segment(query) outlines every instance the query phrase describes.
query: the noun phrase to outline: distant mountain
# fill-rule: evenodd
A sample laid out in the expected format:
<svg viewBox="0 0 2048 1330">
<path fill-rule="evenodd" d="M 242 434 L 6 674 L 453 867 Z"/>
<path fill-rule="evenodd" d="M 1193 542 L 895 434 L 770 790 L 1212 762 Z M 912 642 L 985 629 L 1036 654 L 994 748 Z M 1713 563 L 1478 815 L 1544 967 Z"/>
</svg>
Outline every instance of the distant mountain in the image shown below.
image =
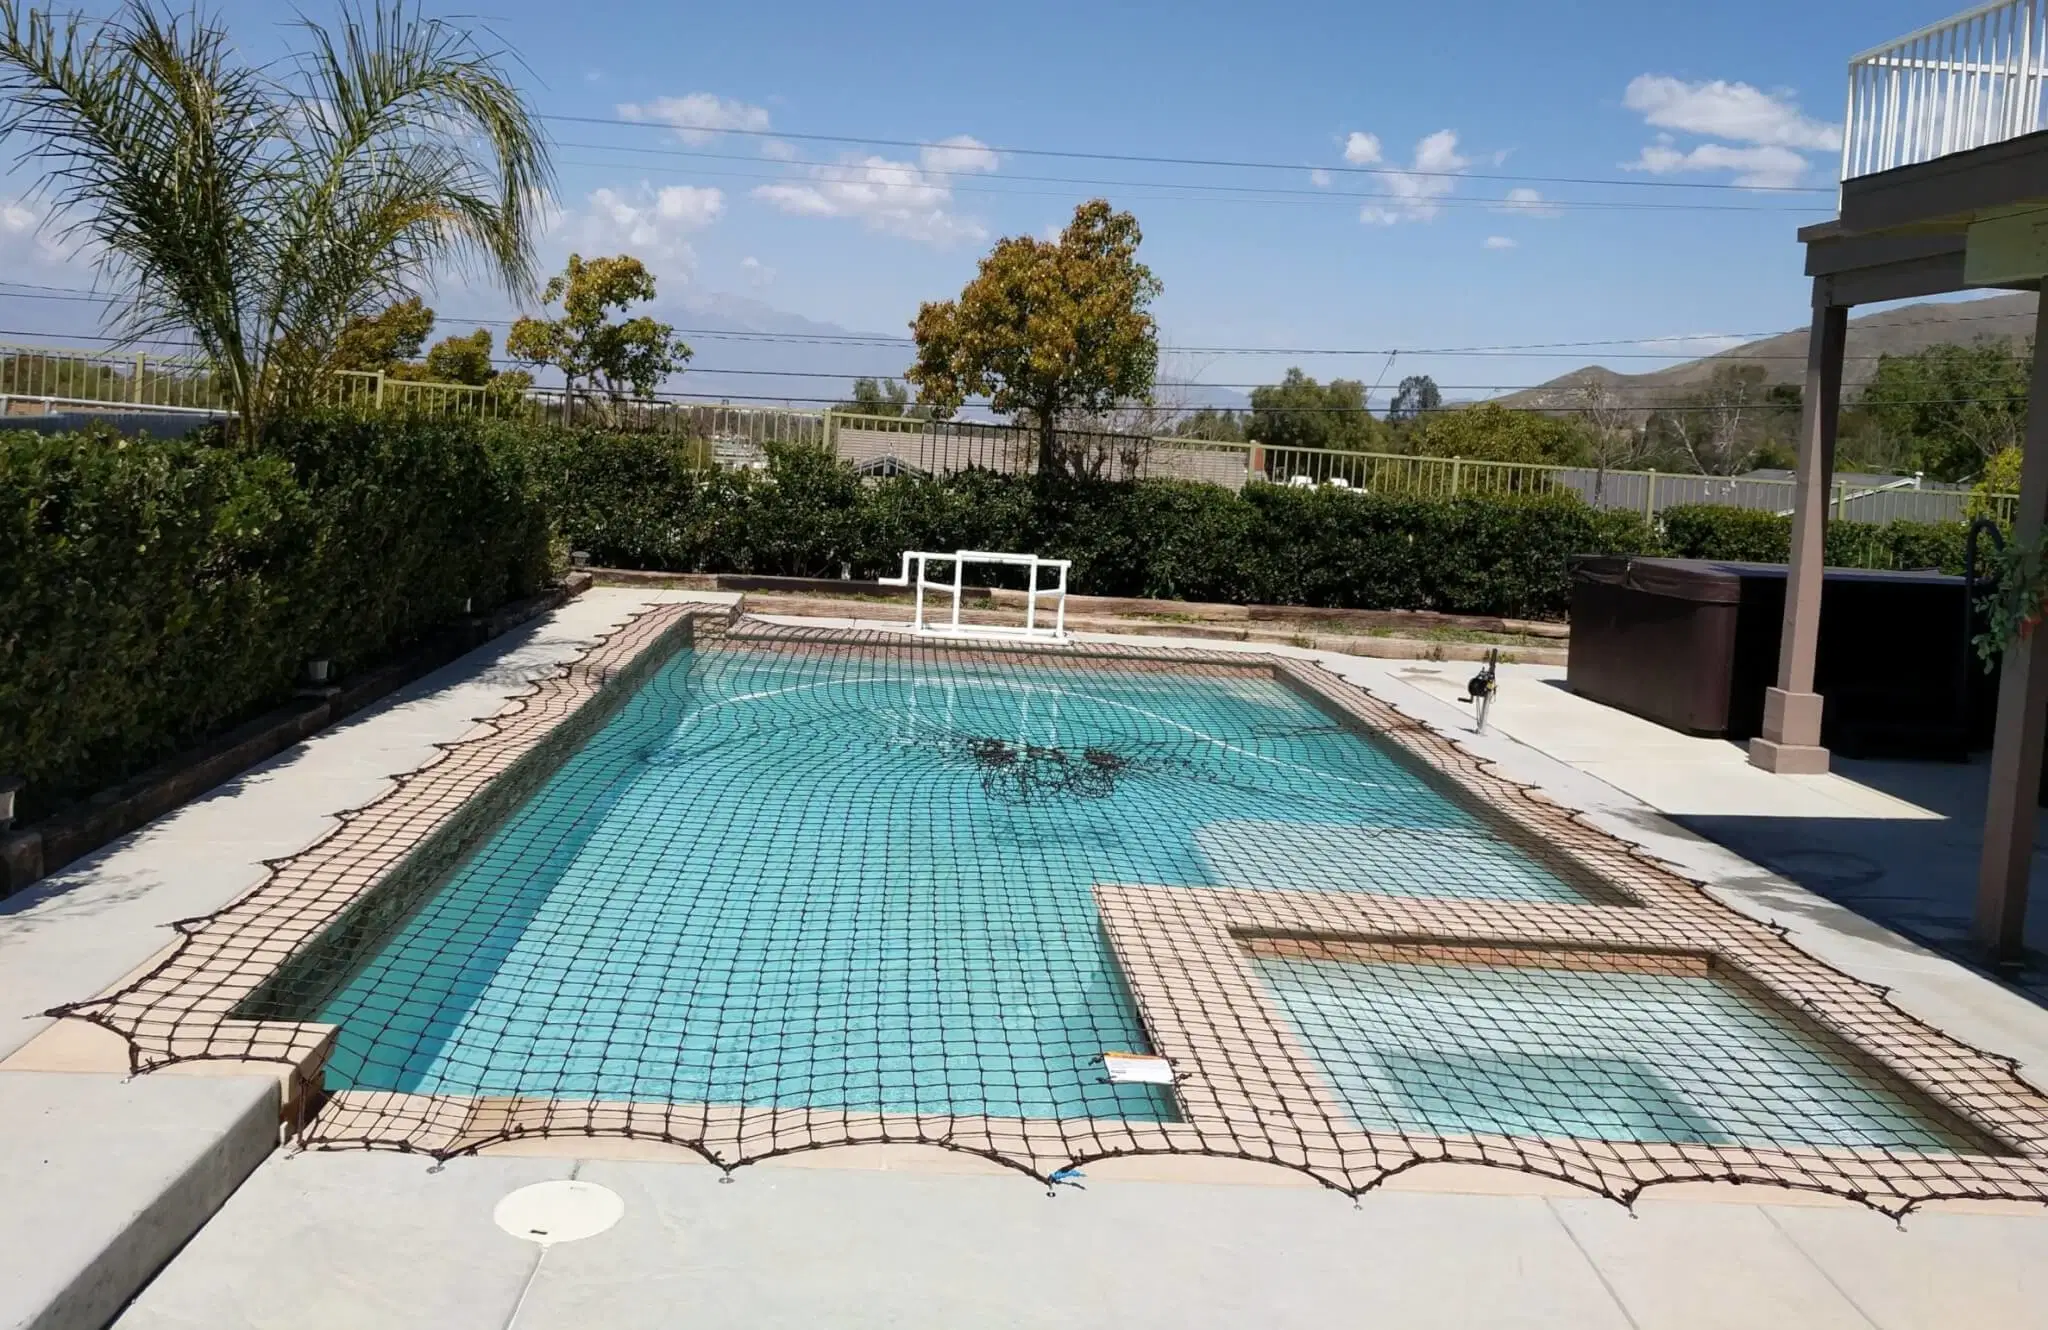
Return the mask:
<svg viewBox="0 0 2048 1330">
<path fill-rule="evenodd" d="M 1205 384 L 1185 378 L 1185 370 L 1176 369 L 1169 359 L 1161 364 L 1158 377 L 1161 381 L 1155 390 L 1155 399 L 1161 406 L 1190 411 L 1207 408 L 1223 411 L 1249 412 L 1251 405 L 1249 393 L 1236 389 Z"/>
<path fill-rule="evenodd" d="M 2021 342 L 2034 332 L 2037 295 L 2026 291 L 1969 301 L 1916 304 L 1869 314 L 1849 321 L 1844 373 L 1845 391 L 1852 393 L 1867 384 L 1883 354 L 1908 354 L 1948 342 L 1967 344 L 1982 340 Z M 1667 403 L 1707 382 L 1718 368 L 1729 365 L 1761 365 L 1767 384 L 1796 384 L 1804 381 L 1810 331 L 1801 328 L 1720 351 L 1713 355 L 1643 374 L 1622 374 L 1595 363 L 1538 386 L 1496 399 L 1504 406 L 1534 408 L 1582 406 L 1584 385 L 1593 380 L 1613 388 L 1626 404 L 1648 410 Z"/>
<path fill-rule="evenodd" d="M 688 372 L 667 384 L 668 390 L 738 402 L 758 402 L 810 409 L 849 398 L 855 377 L 900 377 L 913 356 L 909 342 L 883 339 L 907 337 L 907 328 L 884 333 L 862 332 L 804 317 L 749 298 L 723 293 L 693 291 L 656 301 L 649 312 L 674 324 L 695 353 Z"/>
<path fill-rule="evenodd" d="M 656 302 L 649 308 L 656 316 L 674 323 L 695 353 L 688 372 L 668 385 L 669 390 L 742 402 L 774 403 L 779 399 L 828 399 L 787 403 L 799 407 L 826 405 L 849 397 L 855 377 L 900 378 L 914 356 L 905 328 L 885 333 L 855 331 L 836 324 L 812 320 L 753 299 L 724 293 L 692 291 Z M 1186 381 L 1189 370 L 1175 365 L 1170 354 L 1161 367 L 1157 398 L 1163 405 L 1187 409 L 1248 410 L 1251 402 L 1244 392 Z M 964 414 L 980 415 L 971 405 Z"/>
</svg>

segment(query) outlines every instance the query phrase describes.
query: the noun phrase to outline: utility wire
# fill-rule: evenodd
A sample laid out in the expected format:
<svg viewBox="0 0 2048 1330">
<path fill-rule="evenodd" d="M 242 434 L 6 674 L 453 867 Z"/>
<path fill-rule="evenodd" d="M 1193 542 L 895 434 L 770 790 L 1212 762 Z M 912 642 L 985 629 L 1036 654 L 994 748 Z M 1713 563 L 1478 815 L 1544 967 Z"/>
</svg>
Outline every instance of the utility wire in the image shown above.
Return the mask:
<svg viewBox="0 0 2048 1330">
<path fill-rule="evenodd" d="M 837 371 L 791 370 L 690 365 L 682 372 L 698 375 L 820 379 L 850 382 L 857 379 L 894 379 L 900 376 L 863 370 Z M 1435 386 L 1445 391 L 1512 393 L 1550 390 L 1569 394 L 1577 385 L 1553 382 L 1509 384 L 1440 382 Z M 1248 390 L 1277 386 L 1270 382 L 1227 382 L 1161 379 L 1155 385 L 1166 388 Z M 1612 393 L 1663 393 L 1682 389 L 1687 385 L 1662 383 L 1614 383 L 1605 386 Z M 43 347 L 11 348 L 0 346 L 0 359 L 43 351 L 60 353 L 74 349 L 82 355 L 107 355 L 87 348 Z M 838 403 L 843 397 L 764 396 L 754 401 Z M 176 353 L 193 354 L 195 349 L 184 343 L 144 341 L 125 345 L 164 347 Z M 1547 412 L 1600 409 L 1562 403 L 1529 408 Z M 500 366 L 531 368 L 531 363 L 494 355 L 489 363 Z M 1166 409 L 1185 410 L 1244 410 L 1248 408 L 1210 404 Z M 1286 407 L 1279 410 L 1345 411 L 1363 409 L 1344 407 Z M 63 333 L 75 340 L 119 342 L 119 338 Z M 0 337 L 52 336 L 0 328 Z M 1927 399 L 1931 401 L 1997 401 L 2006 399 L 1995 397 Z M 683 397 L 724 398 L 730 394 L 710 393 L 678 393 Z M 1752 404 L 1761 409 L 1774 405 L 1760 400 Z"/>
<path fill-rule="evenodd" d="M 1729 182 L 1690 182 L 1632 178 L 1553 176 L 1461 171 L 1433 171 L 1374 165 L 1322 165 L 1311 162 L 1279 162 L 984 145 L 976 144 L 977 149 L 1001 155 L 1204 168 L 1301 172 L 1317 168 L 1335 175 L 1416 178 L 1438 178 L 1662 189 L 1733 190 L 1748 193 L 1833 194 L 1833 187 L 1739 185 Z M 959 152 L 966 144 L 861 136 L 701 127 L 650 117 L 602 117 L 553 114 L 537 117 L 543 121 L 655 130 L 661 132 L 688 131 L 761 139 Z"/>
<path fill-rule="evenodd" d="M 1785 329 L 1763 331 L 1440 347 L 1381 347 L 1347 348 L 1288 346 L 1164 346 L 1166 354 L 1376 357 L 1399 356 L 1495 356 L 1534 357 L 1550 352 L 1738 338 L 1759 339 L 1788 335 Z M 823 334 L 678 328 L 676 334 L 698 339 L 876 347 L 915 345 L 909 336 L 881 334 Z M 60 299 L 107 305 L 123 301 L 82 288 L 49 286 L 0 279 L 0 291 L 0 299 Z M 1884 322 L 1873 321 L 1852 323 L 1851 332 L 1903 326 L 1915 327 L 2009 320 L 2022 316 L 2010 314 L 1981 314 Z M 1695 360 L 1716 357 L 1735 347 L 1718 352 L 1609 352 L 1603 358 Z M 437 313 L 437 322 L 508 328 L 514 320 Z M 29 332 L 0 330 L 0 336 L 52 336 L 118 343 L 122 338 L 86 334 Z M 1770 360 L 1805 361 L 1803 354 L 1757 353 L 1730 358 L 1744 362 Z M 832 377 L 875 377 L 870 371 L 860 370 Z M 1883 353 L 1847 356 L 1851 360 L 1879 359 Z"/>
<path fill-rule="evenodd" d="M 777 172 L 754 172 L 568 158 L 560 164 L 598 168 L 652 170 L 699 178 L 760 180 L 774 182 L 865 183 L 876 173 L 903 177 L 894 183 L 922 184 L 931 175 L 950 177 L 944 188 L 954 192 L 1023 197 L 1064 197 L 1072 192 L 1005 188 L 998 184 L 958 183 L 962 180 L 988 180 L 1062 184 L 1092 188 L 1201 191 L 1194 194 L 1149 194 L 1143 197 L 1156 201 L 1321 204 L 1379 200 L 1436 207 L 1479 207 L 1508 214 L 1540 215 L 1558 211 L 1748 212 L 1832 214 L 1832 206 L 1818 202 L 1803 204 L 1722 204 L 1691 202 L 1664 203 L 1593 199 L 1517 199 L 1507 196 L 1437 195 L 1424 200 L 1394 191 L 1331 190 L 1177 181 L 1132 181 L 1008 174 L 990 178 L 986 173 L 926 168 L 907 163 L 835 163 L 801 159 L 779 164 L 805 167 L 824 174 L 800 178 Z M 741 161 L 759 160 L 737 154 L 683 153 L 688 156 Z M 649 151 L 593 145 L 564 145 L 596 150 Z"/>
</svg>

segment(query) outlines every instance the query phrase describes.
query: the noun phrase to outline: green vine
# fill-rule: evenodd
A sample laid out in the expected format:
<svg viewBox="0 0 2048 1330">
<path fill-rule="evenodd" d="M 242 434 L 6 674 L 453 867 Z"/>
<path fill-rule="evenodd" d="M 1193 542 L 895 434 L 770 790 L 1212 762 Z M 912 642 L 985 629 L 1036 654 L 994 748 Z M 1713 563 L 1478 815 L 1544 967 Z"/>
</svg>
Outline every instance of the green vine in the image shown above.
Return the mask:
<svg viewBox="0 0 2048 1330">
<path fill-rule="evenodd" d="M 1998 662 L 2006 651 L 2030 638 L 2048 614 L 2048 532 L 2028 546 L 2015 541 L 1999 552 L 1993 563 L 1995 574 L 1992 589 L 1978 600 L 1985 617 L 1986 627 L 1975 639 L 1976 650 L 1988 670 Z"/>
</svg>

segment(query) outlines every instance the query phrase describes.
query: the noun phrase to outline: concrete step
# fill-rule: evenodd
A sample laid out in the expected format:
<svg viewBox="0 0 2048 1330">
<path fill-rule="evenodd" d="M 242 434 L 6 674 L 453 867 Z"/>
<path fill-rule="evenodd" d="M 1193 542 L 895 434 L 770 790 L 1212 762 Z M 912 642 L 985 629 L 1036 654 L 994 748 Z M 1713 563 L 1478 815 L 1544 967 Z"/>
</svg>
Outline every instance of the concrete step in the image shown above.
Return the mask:
<svg viewBox="0 0 2048 1330">
<path fill-rule="evenodd" d="M 0 1070 L 0 1254 L 0 1326 L 8 1330 L 100 1330 L 202 1226 L 277 1145 L 279 1135 L 279 1082 L 270 1075 L 148 1075 L 132 1079 L 112 1074 Z"/>
</svg>

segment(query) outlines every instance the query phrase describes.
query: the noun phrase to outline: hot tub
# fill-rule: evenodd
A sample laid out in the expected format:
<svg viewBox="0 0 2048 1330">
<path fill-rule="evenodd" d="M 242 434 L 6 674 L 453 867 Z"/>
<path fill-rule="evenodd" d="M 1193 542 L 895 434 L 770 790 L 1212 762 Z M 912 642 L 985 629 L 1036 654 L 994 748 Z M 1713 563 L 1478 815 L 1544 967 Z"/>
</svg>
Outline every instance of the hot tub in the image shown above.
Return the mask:
<svg viewBox="0 0 2048 1330">
<path fill-rule="evenodd" d="M 1583 556 L 1574 560 L 1572 622 L 1567 682 L 1571 690 L 1687 733 L 1745 741 L 1761 732 L 1764 690 L 1775 682 L 1788 571 L 1785 565 L 1613 556 Z M 1822 744 L 1847 756 L 1960 757 L 1988 743 L 1996 677 L 1985 673 L 1970 645 L 1963 578 L 1937 573 L 1830 568 L 1824 574 L 1815 687 L 1824 700 Z"/>
</svg>

